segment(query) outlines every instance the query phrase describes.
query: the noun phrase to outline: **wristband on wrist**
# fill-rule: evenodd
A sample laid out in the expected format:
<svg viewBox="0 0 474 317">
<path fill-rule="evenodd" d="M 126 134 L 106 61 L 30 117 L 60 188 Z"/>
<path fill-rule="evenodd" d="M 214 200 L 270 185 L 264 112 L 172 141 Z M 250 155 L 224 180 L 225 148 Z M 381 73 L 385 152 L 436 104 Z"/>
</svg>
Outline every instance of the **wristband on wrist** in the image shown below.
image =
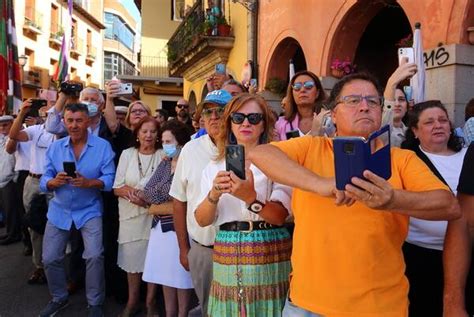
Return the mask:
<svg viewBox="0 0 474 317">
<path fill-rule="evenodd" d="M 217 199 L 212 199 L 210 196 L 211 191 L 209 191 L 207 197 L 207 199 L 211 204 L 216 205 L 217 205 L 217 204 L 219 200 L 219 198 Z"/>
</svg>

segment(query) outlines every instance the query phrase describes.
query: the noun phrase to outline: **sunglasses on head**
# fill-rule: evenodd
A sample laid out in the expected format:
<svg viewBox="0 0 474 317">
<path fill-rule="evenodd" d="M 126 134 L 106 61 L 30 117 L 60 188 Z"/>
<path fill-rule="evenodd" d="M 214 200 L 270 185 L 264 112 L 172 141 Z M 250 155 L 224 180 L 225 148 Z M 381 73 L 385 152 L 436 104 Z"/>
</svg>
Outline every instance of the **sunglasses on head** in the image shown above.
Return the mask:
<svg viewBox="0 0 474 317">
<path fill-rule="evenodd" d="M 261 113 L 251 113 L 247 114 L 239 113 L 232 113 L 231 116 L 231 121 L 235 124 L 242 124 L 246 118 L 250 124 L 255 125 L 259 124 L 263 119 L 263 114 Z"/>
<path fill-rule="evenodd" d="M 314 86 L 315 88 L 315 82 L 313 81 L 307 81 L 303 82 L 295 82 L 292 86 L 293 90 L 295 91 L 299 91 L 303 88 L 308 89 L 308 90 L 313 88 Z"/>
<path fill-rule="evenodd" d="M 177 104 L 177 107 L 180 109 L 185 108 L 185 109 L 189 108 L 189 105 L 181 104 Z"/>
</svg>

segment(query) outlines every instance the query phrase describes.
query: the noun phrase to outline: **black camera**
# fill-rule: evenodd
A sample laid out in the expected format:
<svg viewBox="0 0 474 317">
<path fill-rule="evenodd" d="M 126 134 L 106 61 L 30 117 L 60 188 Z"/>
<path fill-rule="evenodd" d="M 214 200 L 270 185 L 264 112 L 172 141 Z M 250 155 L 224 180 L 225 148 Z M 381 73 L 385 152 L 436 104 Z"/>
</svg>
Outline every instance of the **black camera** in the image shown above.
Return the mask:
<svg viewBox="0 0 474 317">
<path fill-rule="evenodd" d="M 69 96 L 79 97 L 80 93 L 83 89 L 83 85 L 81 83 L 75 82 L 62 82 L 60 86 L 60 92 L 61 92 Z"/>
</svg>

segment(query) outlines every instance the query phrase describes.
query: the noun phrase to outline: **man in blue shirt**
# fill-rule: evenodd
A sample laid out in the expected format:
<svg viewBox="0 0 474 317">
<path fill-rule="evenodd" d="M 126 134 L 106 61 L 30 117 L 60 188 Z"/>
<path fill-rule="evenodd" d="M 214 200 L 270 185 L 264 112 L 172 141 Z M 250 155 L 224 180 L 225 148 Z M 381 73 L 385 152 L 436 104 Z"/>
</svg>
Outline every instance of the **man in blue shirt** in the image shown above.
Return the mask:
<svg viewBox="0 0 474 317">
<path fill-rule="evenodd" d="M 90 122 L 87 106 L 82 104 L 70 104 L 65 107 L 64 118 L 64 123 L 69 136 L 54 142 L 49 148 L 46 155 L 46 169 L 40 181 L 40 189 L 45 192 L 54 192 L 54 197 L 50 202 L 47 216 L 48 220 L 44 236 L 43 253 L 43 260 L 49 288 L 53 300 L 41 311 L 40 316 L 52 316 L 68 305 L 68 296 L 66 278 L 64 266 L 64 252 L 69 236 L 71 227 L 75 226 L 81 232 L 85 248 L 83 257 L 86 261 L 86 295 L 89 306 L 89 316 L 103 316 L 102 307 L 104 299 L 104 278 L 102 232 L 102 203 L 100 191 L 111 191 L 115 173 L 114 154 L 108 142 L 88 132 L 87 128 Z M 75 162 L 75 175 L 69 175 L 64 171 L 63 162 Z"/>
</svg>

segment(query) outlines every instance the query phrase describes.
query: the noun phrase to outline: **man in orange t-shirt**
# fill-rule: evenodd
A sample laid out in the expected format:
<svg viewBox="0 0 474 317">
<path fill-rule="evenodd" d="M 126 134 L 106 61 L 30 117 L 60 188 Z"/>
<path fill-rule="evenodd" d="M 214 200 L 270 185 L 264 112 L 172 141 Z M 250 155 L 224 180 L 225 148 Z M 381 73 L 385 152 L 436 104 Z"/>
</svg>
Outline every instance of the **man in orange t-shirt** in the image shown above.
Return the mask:
<svg viewBox="0 0 474 317">
<path fill-rule="evenodd" d="M 286 141 L 259 146 L 249 154 L 250 160 L 274 181 L 294 187 L 292 205 L 295 222 L 292 261 L 292 272 L 289 296 L 282 316 L 369 317 L 391 317 L 408 316 L 408 282 L 404 275 L 405 267 L 401 247 L 407 234 L 409 216 L 432 220 L 445 220 L 460 217 L 460 211 L 456 200 L 446 186 L 440 182 L 413 152 L 396 148 L 391 150 L 392 177 L 387 181 L 368 171 L 363 172 L 366 179 L 354 178 L 344 191 L 336 190 L 334 176 L 334 156 L 332 142 L 330 138 L 306 136 Z M 345 77 L 333 87 L 329 101 L 332 108 L 332 118 L 339 136 L 367 136 L 380 128 L 382 113 L 381 90 L 376 80 L 370 75 L 354 74 Z"/>
</svg>

